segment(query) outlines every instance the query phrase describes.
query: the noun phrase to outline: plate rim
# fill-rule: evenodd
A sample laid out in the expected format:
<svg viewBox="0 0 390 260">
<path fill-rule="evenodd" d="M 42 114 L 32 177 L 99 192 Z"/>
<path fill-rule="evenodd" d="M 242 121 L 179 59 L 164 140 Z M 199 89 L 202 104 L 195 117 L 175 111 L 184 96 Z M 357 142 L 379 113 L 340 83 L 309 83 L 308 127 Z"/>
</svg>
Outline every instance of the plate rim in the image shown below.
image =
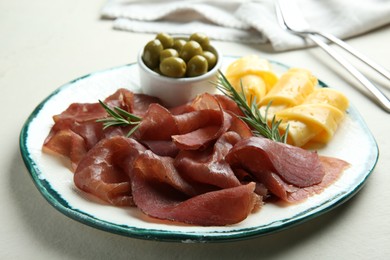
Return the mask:
<svg viewBox="0 0 390 260">
<path fill-rule="evenodd" d="M 86 74 L 70 81 L 60 86 L 38 104 L 26 120 L 21 130 L 19 138 L 19 148 L 25 165 L 34 184 L 45 199 L 56 209 L 68 217 L 72 219 L 92 227 L 108 232 L 129 237 L 147 240 L 178 242 L 223 242 L 240 240 L 267 235 L 284 230 L 308 221 L 328 212 L 341 205 L 352 197 L 362 188 L 373 171 L 379 159 L 379 147 L 373 135 L 364 120 L 355 107 L 351 105 L 347 112 L 354 117 L 369 135 L 370 142 L 374 145 L 374 150 L 373 159 L 363 179 L 352 189 L 336 198 L 333 197 L 330 201 L 316 207 L 317 211 L 311 214 L 306 214 L 311 210 L 307 210 L 285 220 L 282 224 L 273 226 L 267 225 L 267 227 L 258 226 L 236 230 L 223 231 L 201 232 L 178 231 L 144 228 L 122 225 L 103 220 L 89 214 L 78 209 L 72 208 L 66 200 L 62 198 L 60 194 L 50 186 L 47 180 L 38 178 L 40 171 L 39 167 L 33 159 L 27 146 L 28 134 L 29 127 L 47 102 L 63 90 L 71 86 L 78 81 L 88 78 L 94 75 L 128 67 L 134 66 L 138 63 L 135 62 L 127 64 L 113 67 Z M 268 59 L 271 64 L 275 64 L 287 68 L 291 67 L 280 62 Z M 319 87 L 330 87 L 325 82 L 319 79 Z M 226 56 L 230 58 L 238 58 L 238 56 Z"/>
</svg>

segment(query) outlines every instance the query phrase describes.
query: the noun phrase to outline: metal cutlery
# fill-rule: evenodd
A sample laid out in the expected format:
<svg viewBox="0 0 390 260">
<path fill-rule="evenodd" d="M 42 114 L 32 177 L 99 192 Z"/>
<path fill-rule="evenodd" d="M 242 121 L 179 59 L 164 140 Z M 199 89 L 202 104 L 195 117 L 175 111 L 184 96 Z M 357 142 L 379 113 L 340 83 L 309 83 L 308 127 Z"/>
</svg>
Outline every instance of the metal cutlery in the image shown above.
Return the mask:
<svg viewBox="0 0 390 260">
<path fill-rule="evenodd" d="M 379 89 L 369 80 L 355 67 L 350 63 L 340 54 L 327 44 L 324 38 L 329 41 L 339 46 L 359 59 L 385 77 L 390 80 L 390 72 L 354 49 L 345 42 L 330 34 L 313 30 L 304 19 L 299 10 L 295 2 L 291 0 L 276 0 L 276 13 L 277 19 L 282 28 L 294 34 L 310 39 L 338 62 L 365 87 L 369 90 L 379 104 L 386 112 L 390 113 L 390 101 L 380 89 Z"/>
</svg>

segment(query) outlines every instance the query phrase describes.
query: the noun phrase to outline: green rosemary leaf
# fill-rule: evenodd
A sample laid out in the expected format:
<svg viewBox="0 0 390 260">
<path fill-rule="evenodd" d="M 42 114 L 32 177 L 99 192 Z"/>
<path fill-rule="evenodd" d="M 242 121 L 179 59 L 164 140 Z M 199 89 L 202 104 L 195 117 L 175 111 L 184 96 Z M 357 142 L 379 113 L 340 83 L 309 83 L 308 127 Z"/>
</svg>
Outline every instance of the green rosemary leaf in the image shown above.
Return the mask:
<svg viewBox="0 0 390 260">
<path fill-rule="evenodd" d="M 118 107 L 111 108 L 106 104 L 100 100 L 99 101 L 99 102 L 106 111 L 110 116 L 111 117 L 108 117 L 96 120 L 96 122 L 102 122 L 103 124 L 103 129 L 116 126 L 119 127 L 130 126 L 134 126 L 127 134 L 126 136 L 128 137 L 132 135 L 138 128 L 142 118 L 128 112 Z"/>
<path fill-rule="evenodd" d="M 141 121 L 142 118 L 128 112 L 129 111 L 124 110 L 119 107 L 114 107 L 115 111 L 117 111 L 120 115 L 129 119 L 133 121 Z"/>
<path fill-rule="evenodd" d="M 121 116 L 113 110 L 103 102 L 100 99 L 99 102 L 103 107 L 109 115 L 110 115 L 114 118 L 120 118 Z"/>
<path fill-rule="evenodd" d="M 127 134 L 126 137 L 129 137 L 141 126 L 138 124 L 130 130 Z"/>
<path fill-rule="evenodd" d="M 232 99 L 237 105 L 241 110 L 245 116 L 240 118 L 252 128 L 255 135 L 260 135 L 275 141 L 284 143 L 287 141 L 288 125 L 285 132 L 282 136 L 279 131 L 280 120 L 276 120 L 275 115 L 272 119 L 269 127 L 268 122 L 268 111 L 271 103 L 268 104 L 265 109 L 264 116 L 260 111 L 257 106 L 257 102 L 256 97 L 250 96 L 248 101 L 244 88 L 241 81 L 241 91 L 239 92 L 232 86 L 224 74 L 220 70 L 218 80 L 216 84 L 216 88 L 225 95 Z"/>
</svg>

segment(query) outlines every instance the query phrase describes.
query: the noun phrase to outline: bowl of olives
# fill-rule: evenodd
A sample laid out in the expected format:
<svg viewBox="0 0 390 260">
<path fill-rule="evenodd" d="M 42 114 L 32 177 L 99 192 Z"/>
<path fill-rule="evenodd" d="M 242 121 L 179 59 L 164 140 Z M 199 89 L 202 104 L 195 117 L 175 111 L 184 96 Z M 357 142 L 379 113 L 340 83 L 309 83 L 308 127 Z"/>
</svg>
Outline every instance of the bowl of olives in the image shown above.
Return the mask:
<svg viewBox="0 0 390 260">
<path fill-rule="evenodd" d="M 180 36 L 174 37 L 165 33 L 159 33 L 153 40 L 149 41 L 139 53 L 138 60 L 141 87 L 144 93 L 153 96 L 160 98 L 164 105 L 171 107 L 183 104 L 191 100 L 199 94 L 206 92 L 211 93 L 215 93 L 215 83 L 222 61 L 222 57 L 219 51 L 215 47 L 211 45 L 209 39 L 205 34 L 199 33 L 195 33 L 188 36 Z"/>
</svg>

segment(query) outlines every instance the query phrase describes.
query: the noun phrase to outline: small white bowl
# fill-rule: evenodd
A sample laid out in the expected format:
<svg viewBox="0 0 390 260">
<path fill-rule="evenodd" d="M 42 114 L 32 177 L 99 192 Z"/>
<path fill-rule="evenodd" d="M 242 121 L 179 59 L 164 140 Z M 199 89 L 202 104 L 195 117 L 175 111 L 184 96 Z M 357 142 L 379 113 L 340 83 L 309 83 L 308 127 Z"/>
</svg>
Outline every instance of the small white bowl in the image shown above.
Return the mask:
<svg viewBox="0 0 390 260">
<path fill-rule="evenodd" d="M 196 77 L 174 78 L 161 75 L 148 68 L 144 63 L 142 59 L 143 49 L 139 52 L 138 59 L 138 63 L 140 79 L 140 86 L 144 94 L 160 98 L 164 105 L 168 107 L 172 107 L 184 104 L 194 98 L 198 95 L 207 92 L 212 94 L 216 92 L 215 84 L 212 83 L 217 81 L 218 70 L 221 68 L 222 60 L 222 55 L 215 47 L 211 46 L 212 49 L 217 56 L 217 62 L 213 68 L 213 69 L 202 75 Z"/>
</svg>

